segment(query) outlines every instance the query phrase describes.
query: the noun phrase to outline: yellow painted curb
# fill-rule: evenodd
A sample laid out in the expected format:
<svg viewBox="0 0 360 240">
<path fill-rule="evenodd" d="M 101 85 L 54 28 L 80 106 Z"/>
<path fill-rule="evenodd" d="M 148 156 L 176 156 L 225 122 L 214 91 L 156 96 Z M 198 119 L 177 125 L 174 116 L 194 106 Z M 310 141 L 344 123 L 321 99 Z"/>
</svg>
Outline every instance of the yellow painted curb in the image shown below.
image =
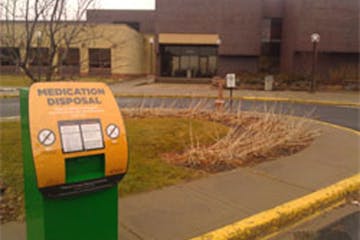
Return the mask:
<svg viewBox="0 0 360 240">
<path fill-rule="evenodd" d="M 259 101 L 284 102 L 292 103 L 313 104 L 322 105 L 339 106 L 360 107 L 360 103 L 349 102 L 339 101 L 330 101 L 314 100 L 310 100 L 294 98 L 271 97 L 266 97 L 246 96 L 236 96 L 232 99 L 243 100 L 255 101 Z M 115 94 L 115 97 L 126 97 L 149 98 L 202 98 L 215 99 L 216 97 L 217 96 L 195 95 L 151 95 L 143 94 L 145 95 L 135 94 Z M 224 97 L 227 98 L 229 97 Z"/>
<path fill-rule="evenodd" d="M 257 97 L 245 96 L 243 97 L 239 97 L 239 98 L 244 100 L 263 101 L 268 101 L 287 102 L 294 103 L 313 104 L 323 105 L 342 106 L 349 106 L 360 107 L 360 103 L 347 102 L 341 101 L 332 101 L 314 100 L 310 100 L 295 98 L 284 98 L 278 97 L 280 98 L 274 97 Z"/>
<path fill-rule="evenodd" d="M 0 99 L 17 98 L 20 96 L 17 94 L 12 94 L 10 95 L 0 95 Z"/>
<path fill-rule="evenodd" d="M 315 124 L 321 125 L 329 127 L 334 128 L 351 133 L 356 135 L 360 135 L 360 131 L 346 127 L 339 125 L 338 125 L 324 121 L 321 120 L 304 117 L 298 116 L 286 115 L 282 115 L 289 119 L 299 119 L 314 123 Z"/>
<path fill-rule="evenodd" d="M 239 100 L 260 101 L 284 102 L 294 103 L 311 104 L 324 105 L 337 106 L 360 107 L 360 103 L 349 102 L 337 101 L 331 101 L 313 100 L 309 100 L 293 98 L 269 97 L 242 96 L 236 96 L 232 98 Z M 143 94 L 145 95 L 135 94 L 114 94 L 115 97 L 127 97 L 146 98 L 144 97 L 153 98 L 202 98 L 215 99 L 217 96 L 194 95 L 188 96 L 190 95 L 151 95 Z M 20 96 L 17 94 L 12 94 L 8 95 L 4 94 L 5 95 L 0 95 L 0 99 L 7 98 L 14 98 Z M 227 98 L 229 97 L 224 97 Z"/>
<path fill-rule="evenodd" d="M 295 117 L 298 118 L 302 118 L 307 120 L 308 121 L 316 123 L 322 125 L 334 128 L 339 129 L 343 131 L 347 131 L 354 134 L 359 135 L 360 135 L 360 131 L 338 125 L 323 121 L 314 119 L 299 117 Z M 290 117 L 294 117 L 296 116 L 292 116 Z"/>
<path fill-rule="evenodd" d="M 197 237 L 190 239 L 193 240 L 226 240 L 231 239 L 244 240 L 253 239 L 266 236 L 277 231 L 281 228 L 288 226 L 329 207 L 345 199 L 349 195 L 356 192 L 360 189 L 360 173 L 354 176 L 339 182 L 333 185 L 298 199 L 289 202 L 269 210 L 260 213 L 240 221 Z"/>
</svg>

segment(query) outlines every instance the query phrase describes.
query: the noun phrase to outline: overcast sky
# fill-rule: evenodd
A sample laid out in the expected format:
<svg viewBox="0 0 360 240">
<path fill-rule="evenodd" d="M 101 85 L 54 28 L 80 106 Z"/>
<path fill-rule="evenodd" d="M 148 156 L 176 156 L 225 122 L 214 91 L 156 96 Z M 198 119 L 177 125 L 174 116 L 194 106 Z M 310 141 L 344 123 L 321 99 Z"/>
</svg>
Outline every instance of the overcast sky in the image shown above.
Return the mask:
<svg viewBox="0 0 360 240">
<path fill-rule="evenodd" d="M 155 0 L 95 0 L 95 6 L 89 8 L 102 9 L 134 9 L 155 10 Z M 67 0 L 68 11 L 67 12 L 67 20 L 71 20 L 75 14 L 77 7 L 78 2 L 87 1 L 85 0 Z M 17 15 L 17 20 L 23 20 L 25 15 L 24 14 L 25 5 L 26 1 L 24 0 L 18 0 L 16 9 Z M 0 3 L 0 20 L 5 19 L 5 9 Z M 33 7 L 34 0 L 30 0 L 30 7 Z M 33 11 L 32 9 L 30 12 L 30 18 L 31 18 Z M 74 13 L 70 12 L 74 9 Z M 3 3 L 8 3 L 6 0 Z M 8 2 L 12 3 L 11 0 Z M 0 0 L 0 2 L 2 1 L 4 0 Z"/>
<path fill-rule="evenodd" d="M 155 0 L 98 0 L 98 4 L 100 8 L 105 9 L 155 9 Z"/>
</svg>

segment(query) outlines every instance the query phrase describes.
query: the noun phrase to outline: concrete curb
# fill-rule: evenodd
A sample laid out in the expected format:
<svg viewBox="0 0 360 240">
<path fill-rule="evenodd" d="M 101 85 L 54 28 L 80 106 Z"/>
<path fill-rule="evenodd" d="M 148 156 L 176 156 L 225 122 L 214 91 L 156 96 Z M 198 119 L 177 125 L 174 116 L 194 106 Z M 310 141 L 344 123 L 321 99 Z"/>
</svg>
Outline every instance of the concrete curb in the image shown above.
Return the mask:
<svg viewBox="0 0 360 240">
<path fill-rule="evenodd" d="M 316 123 L 322 125 L 334 128 L 340 129 L 340 130 L 349 132 L 356 135 L 360 136 L 360 131 L 346 127 L 345 127 L 331 123 L 315 119 L 301 117 L 295 116 L 289 116 L 287 117 L 295 118 L 306 119 L 308 121 Z"/>
<path fill-rule="evenodd" d="M 234 239 L 241 240 L 256 239 L 260 237 L 264 237 L 278 231 L 281 228 L 289 226 L 310 216 L 334 206 L 345 200 L 347 196 L 357 192 L 360 188 L 360 173 L 354 176 L 318 191 L 303 197 L 289 202 L 269 210 L 260 213 L 240 221 L 197 237 L 190 239 L 193 240 L 217 240 Z"/>
<path fill-rule="evenodd" d="M 295 98 L 269 97 L 244 96 L 236 96 L 232 99 L 241 100 L 262 101 L 281 102 L 296 103 L 309 104 L 324 105 L 337 106 L 360 107 L 360 103 L 349 102 L 339 101 L 332 101 L 312 100 L 308 100 Z M 149 95 L 143 94 L 145 95 L 135 94 L 114 94 L 116 98 L 117 97 L 122 97 L 153 98 L 199 98 L 216 99 L 216 97 L 214 96 L 192 95 L 191 96 L 187 95 Z M 224 98 L 228 99 L 228 97 Z"/>
<path fill-rule="evenodd" d="M 239 98 L 245 100 L 264 101 L 273 101 L 282 102 L 297 103 L 310 104 L 323 105 L 342 106 L 347 106 L 360 107 L 360 103 L 347 102 L 337 101 L 331 101 L 313 100 L 309 100 L 293 98 L 282 98 L 262 97 L 248 97 L 244 96 L 246 97 L 241 97 Z"/>
<path fill-rule="evenodd" d="M 0 94 L 0 99 L 16 98 L 20 97 L 19 96 L 18 94 L 9 94 L 3 95 L 5 94 L 1 95 Z"/>
<path fill-rule="evenodd" d="M 10 117 L 0 117 L 0 122 L 15 121 L 16 121 L 20 120 L 20 116 L 12 116 Z"/>
</svg>

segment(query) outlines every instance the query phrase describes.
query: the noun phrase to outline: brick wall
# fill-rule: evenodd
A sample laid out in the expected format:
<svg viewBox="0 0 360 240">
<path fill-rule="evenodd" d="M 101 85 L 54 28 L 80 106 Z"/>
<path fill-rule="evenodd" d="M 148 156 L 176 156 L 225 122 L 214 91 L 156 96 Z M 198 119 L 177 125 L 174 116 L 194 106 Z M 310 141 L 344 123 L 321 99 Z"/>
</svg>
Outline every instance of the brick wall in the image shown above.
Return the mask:
<svg viewBox="0 0 360 240">
<path fill-rule="evenodd" d="M 359 55 L 355 53 L 336 53 L 320 53 L 318 56 L 317 70 L 316 73 L 320 78 L 322 82 L 327 83 L 340 83 L 342 77 L 347 80 L 356 81 L 360 82 L 359 73 Z M 312 66 L 312 52 L 296 52 L 294 56 L 294 71 L 303 75 L 310 75 Z"/>
<path fill-rule="evenodd" d="M 282 18 L 283 26 L 281 48 L 281 72 L 294 72 L 297 63 L 294 62 L 294 56 L 296 52 L 310 52 L 312 47 L 310 40 L 311 33 L 318 32 L 321 36 L 319 47 L 320 53 L 359 53 L 360 49 L 359 28 L 359 0 L 247 0 L 170 0 L 156 0 L 156 11 L 92 10 L 88 12 L 88 20 L 93 22 L 132 21 L 137 21 L 141 23 L 140 32 L 163 33 L 218 34 L 221 41 L 218 52 L 220 58 L 228 56 L 228 63 L 236 70 L 242 68 L 236 65 L 237 58 L 240 65 L 248 66 L 247 70 L 252 71 L 256 64 L 244 64 L 239 59 L 249 57 L 256 57 L 260 55 L 262 23 L 263 18 Z M 159 49 L 156 43 L 154 48 Z M 330 69 L 323 68 L 325 72 Z"/>
<path fill-rule="evenodd" d="M 230 73 L 252 72 L 256 72 L 258 68 L 258 57 L 254 57 L 234 56 L 220 56 L 218 60 L 218 72 L 217 74 L 221 76 L 225 76 L 225 74 Z"/>
<path fill-rule="evenodd" d="M 221 20 L 221 9 L 222 1 L 216 0 L 170 0 L 156 0 L 156 32 L 159 33 L 217 33 Z"/>
<path fill-rule="evenodd" d="M 299 12 L 297 15 L 298 17 L 297 38 L 295 44 L 295 51 L 304 51 L 311 50 L 310 37 L 311 33 L 318 32 L 321 36 L 321 41 L 319 45 L 319 50 L 329 52 L 359 52 L 359 0 L 345 0 L 341 1 L 335 0 L 318 1 L 308 0 L 301 0 L 297 9 Z"/>
<path fill-rule="evenodd" d="M 284 0 L 264 0 L 263 3 L 263 15 L 264 17 L 273 18 L 282 18 L 284 13 Z"/>
<path fill-rule="evenodd" d="M 222 42 L 220 46 L 219 53 L 221 55 L 240 55 L 255 56 L 260 54 L 260 44 L 262 20 L 262 0 L 245 0 L 241 1 L 235 0 L 221 0 L 222 14 L 222 19 L 219 31 Z"/>
<path fill-rule="evenodd" d="M 303 0 L 294 1 L 292 0 L 285 0 L 284 9 L 282 48 L 281 67 L 282 71 L 292 72 L 296 66 L 293 59 L 295 52 L 310 52 L 312 49 L 312 44 L 310 40 L 311 33 L 316 32 L 320 33 L 321 39 L 318 46 L 319 52 L 326 53 L 359 53 L 359 0 L 348 0 L 344 1 L 332 0 L 321 1 Z"/>
<path fill-rule="evenodd" d="M 134 10 L 87 10 L 87 21 L 92 23 L 96 22 L 97 23 L 104 23 L 127 22 L 135 22 L 139 23 L 140 27 L 140 32 L 145 33 L 155 33 L 155 11 L 151 10 L 142 10 L 138 11 Z"/>
</svg>

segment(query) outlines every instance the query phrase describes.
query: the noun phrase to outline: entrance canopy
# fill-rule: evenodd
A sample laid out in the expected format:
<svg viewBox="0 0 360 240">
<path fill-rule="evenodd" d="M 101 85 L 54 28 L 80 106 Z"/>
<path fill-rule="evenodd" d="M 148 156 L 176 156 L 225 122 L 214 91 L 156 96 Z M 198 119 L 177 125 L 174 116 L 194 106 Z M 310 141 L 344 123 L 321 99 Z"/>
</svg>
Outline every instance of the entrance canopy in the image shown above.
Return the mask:
<svg viewBox="0 0 360 240">
<path fill-rule="evenodd" d="M 185 34 L 165 33 L 160 33 L 159 36 L 159 43 L 162 44 L 171 44 L 186 45 L 190 45 L 194 44 L 199 45 L 218 45 L 220 41 L 219 35 L 217 34 Z"/>
</svg>

